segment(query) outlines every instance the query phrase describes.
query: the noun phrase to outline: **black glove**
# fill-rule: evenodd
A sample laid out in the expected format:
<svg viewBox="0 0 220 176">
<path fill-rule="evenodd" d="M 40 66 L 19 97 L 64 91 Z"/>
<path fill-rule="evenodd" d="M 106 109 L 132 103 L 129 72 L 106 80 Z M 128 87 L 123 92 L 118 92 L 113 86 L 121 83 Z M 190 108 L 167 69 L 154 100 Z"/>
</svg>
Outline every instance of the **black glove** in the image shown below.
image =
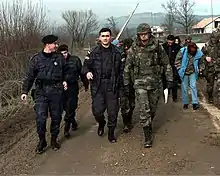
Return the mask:
<svg viewBox="0 0 220 176">
<path fill-rule="evenodd" d="M 173 82 L 169 81 L 166 82 L 166 86 L 169 90 L 170 89 L 173 87 Z"/>
</svg>

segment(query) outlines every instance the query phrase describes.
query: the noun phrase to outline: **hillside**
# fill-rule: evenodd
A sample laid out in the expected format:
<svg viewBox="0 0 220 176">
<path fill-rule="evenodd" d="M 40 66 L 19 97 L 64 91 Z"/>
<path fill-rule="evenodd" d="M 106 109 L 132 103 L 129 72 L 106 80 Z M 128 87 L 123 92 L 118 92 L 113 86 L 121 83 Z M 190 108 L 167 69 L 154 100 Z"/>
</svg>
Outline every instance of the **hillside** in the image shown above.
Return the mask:
<svg viewBox="0 0 220 176">
<path fill-rule="evenodd" d="M 135 27 L 139 24 L 145 22 L 150 24 L 151 25 L 162 25 L 160 24 L 164 23 L 165 15 L 167 14 L 163 13 L 157 13 L 145 12 L 143 13 L 138 13 L 133 16 L 130 21 L 128 25 L 129 28 L 131 28 Z M 121 16 L 116 18 L 118 25 L 118 27 L 122 27 L 126 20 L 127 20 L 128 16 Z M 199 21 L 203 19 L 204 18 L 210 17 L 210 15 L 196 15 L 195 18 Z M 102 19 L 101 22 L 101 26 L 107 23 L 106 19 Z"/>
</svg>

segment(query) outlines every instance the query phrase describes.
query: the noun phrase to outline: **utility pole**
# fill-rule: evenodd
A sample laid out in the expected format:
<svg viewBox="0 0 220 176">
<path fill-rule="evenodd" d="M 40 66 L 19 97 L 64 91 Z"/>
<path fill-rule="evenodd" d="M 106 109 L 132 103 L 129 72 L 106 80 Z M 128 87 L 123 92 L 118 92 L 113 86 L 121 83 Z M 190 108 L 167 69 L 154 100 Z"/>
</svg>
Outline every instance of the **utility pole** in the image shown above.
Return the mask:
<svg viewBox="0 0 220 176">
<path fill-rule="evenodd" d="M 214 26 L 214 22 L 213 19 L 214 21 L 213 12 L 213 5 L 212 0 L 211 1 L 211 8 L 212 20 L 212 31 L 213 33 Z"/>
</svg>

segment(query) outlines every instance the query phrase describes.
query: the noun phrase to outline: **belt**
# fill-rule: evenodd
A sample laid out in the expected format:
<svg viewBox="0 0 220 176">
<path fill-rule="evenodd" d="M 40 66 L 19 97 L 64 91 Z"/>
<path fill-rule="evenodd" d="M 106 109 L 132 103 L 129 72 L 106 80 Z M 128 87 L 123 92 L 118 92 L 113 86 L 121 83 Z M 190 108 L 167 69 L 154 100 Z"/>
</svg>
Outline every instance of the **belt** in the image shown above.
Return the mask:
<svg viewBox="0 0 220 176">
<path fill-rule="evenodd" d="M 111 79 L 111 76 L 103 75 L 101 75 L 100 78 L 103 79 Z"/>
<path fill-rule="evenodd" d="M 63 83 L 59 80 L 36 80 L 36 84 L 43 86 L 51 86 Z"/>
</svg>

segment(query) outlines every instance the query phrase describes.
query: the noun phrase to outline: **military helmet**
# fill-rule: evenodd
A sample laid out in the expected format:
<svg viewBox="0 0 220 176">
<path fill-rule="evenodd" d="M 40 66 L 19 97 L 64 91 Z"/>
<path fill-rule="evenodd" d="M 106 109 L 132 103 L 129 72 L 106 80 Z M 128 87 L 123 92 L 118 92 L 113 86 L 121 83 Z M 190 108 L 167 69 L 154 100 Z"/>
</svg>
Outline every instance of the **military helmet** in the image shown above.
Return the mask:
<svg viewBox="0 0 220 176">
<path fill-rule="evenodd" d="M 210 36 L 210 38 L 214 38 L 219 39 L 219 36 L 217 32 L 212 32 Z"/>
<path fill-rule="evenodd" d="M 151 29 L 150 25 L 149 25 L 146 23 L 142 23 L 138 25 L 137 29 L 137 33 L 151 33 L 152 32 Z"/>
</svg>

